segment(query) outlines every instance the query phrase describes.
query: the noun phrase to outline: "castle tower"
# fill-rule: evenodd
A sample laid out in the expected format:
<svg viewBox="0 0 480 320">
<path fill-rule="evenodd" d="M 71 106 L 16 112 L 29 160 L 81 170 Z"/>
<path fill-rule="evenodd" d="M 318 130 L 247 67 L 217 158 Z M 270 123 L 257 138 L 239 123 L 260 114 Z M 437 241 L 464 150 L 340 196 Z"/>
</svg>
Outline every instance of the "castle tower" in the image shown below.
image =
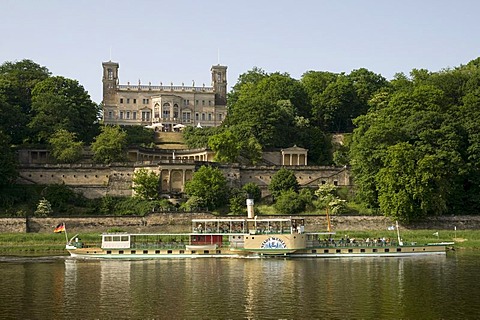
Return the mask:
<svg viewBox="0 0 480 320">
<path fill-rule="evenodd" d="M 211 70 L 212 74 L 212 85 L 214 89 L 215 95 L 215 105 L 221 105 L 225 106 L 227 99 L 227 73 L 226 75 L 227 68 L 226 66 L 216 65 L 217 66 L 212 66 Z"/>
<path fill-rule="evenodd" d="M 116 90 L 118 83 L 118 74 L 119 64 L 115 62 L 109 61 L 102 63 L 103 69 L 103 76 L 102 80 L 103 84 L 103 102 L 104 106 L 112 106 L 116 104 L 115 98 Z"/>
</svg>

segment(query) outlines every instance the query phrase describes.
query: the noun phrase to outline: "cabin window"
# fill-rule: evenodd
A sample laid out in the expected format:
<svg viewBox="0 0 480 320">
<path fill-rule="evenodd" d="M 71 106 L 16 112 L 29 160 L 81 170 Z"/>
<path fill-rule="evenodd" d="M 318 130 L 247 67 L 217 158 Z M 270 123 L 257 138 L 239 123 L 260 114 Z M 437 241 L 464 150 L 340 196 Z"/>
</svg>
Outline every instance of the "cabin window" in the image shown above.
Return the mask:
<svg viewBox="0 0 480 320">
<path fill-rule="evenodd" d="M 125 251 L 121 250 L 117 253 L 122 254 L 124 254 L 124 252 Z"/>
<path fill-rule="evenodd" d="M 348 253 L 353 253 L 353 249 L 348 249 Z"/>
<path fill-rule="evenodd" d="M 168 254 L 172 254 L 172 250 L 168 250 L 167 252 Z"/>
<path fill-rule="evenodd" d="M 136 250 L 131 250 L 131 254 L 136 254 Z"/>
<path fill-rule="evenodd" d="M 312 250 L 311 253 L 317 253 L 317 251 L 316 250 Z"/>
<path fill-rule="evenodd" d="M 184 250 L 179 250 L 180 255 L 181 254 L 184 254 Z"/>
<path fill-rule="evenodd" d="M 217 254 L 221 254 L 221 250 L 217 250 L 216 252 Z"/>
<path fill-rule="evenodd" d="M 336 249 L 336 253 L 341 253 L 341 250 L 340 249 Z"/>
<path fill-rule="evenodd" d="M 376 253 L 378 251 L 375 247 L 374 249 L 371 250 Z"/>
<path fill-rule="evenodd" d="M 111 250 L 107 250 L 107 254 L 111 254 L 112 253 Z"/>
<path fill-rule="evenodd" d="M 196 253 L 196 250 L 191 250 L 191 253 L 194 254 Z"/>
<path fill-rule="evenodd" d="M 363 249 L 360 249 L 361 254 L 362 253 L 365 253 L 365 249 L 361 248 Z"/>
<path fill-rule="evenodd" d="M 389 249 L 387 248 L 386 247 L 385 252 L 389 252 Z"/>
<path fill-rule="evenodd" d="M 121 241 L 128 241 L 128 236 L 121 236 Z"/>
<path fill-rule="evenodd" d="M 160 254 L 160 250 L 155 250 L 155 254 Z"/>
<path fill-rule="evenodd" d="M 143 254 L 148 254 L 148 250 L 143 250 Z"/>
<path fill-rule="evenodd" d="M 209 254 L 209 250 L 204 250 L 203 254 L 204 253 L 205 254 Z"/>
<path fill-rule="evenodd" d="M 110 236 L 106 236 L 104 237 L 105 241 L 112 241 L 112 237 Z"/>
<path fill-rule="evenodd" d="M 329 252 L 329 250 L 328 249 L 324 249 L 324 253 L 328 254 Z"/>
</svg>

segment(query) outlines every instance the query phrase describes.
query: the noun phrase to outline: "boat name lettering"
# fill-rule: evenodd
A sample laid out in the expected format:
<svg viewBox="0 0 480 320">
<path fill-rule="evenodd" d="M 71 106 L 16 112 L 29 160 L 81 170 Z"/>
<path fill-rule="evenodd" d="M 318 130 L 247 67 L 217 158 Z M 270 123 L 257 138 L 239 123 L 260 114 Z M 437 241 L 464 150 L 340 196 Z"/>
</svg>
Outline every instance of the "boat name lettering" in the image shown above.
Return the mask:
<svg viewBox="0 0 480 320">
<path fill-rule="evenodd" d="M 262 242 L 261 247 L 263 249 L 285 249 L 287 248 L 286 244 L 282 239 L 275 237 L 270 237 L 268 238 Z"/>
</svg>

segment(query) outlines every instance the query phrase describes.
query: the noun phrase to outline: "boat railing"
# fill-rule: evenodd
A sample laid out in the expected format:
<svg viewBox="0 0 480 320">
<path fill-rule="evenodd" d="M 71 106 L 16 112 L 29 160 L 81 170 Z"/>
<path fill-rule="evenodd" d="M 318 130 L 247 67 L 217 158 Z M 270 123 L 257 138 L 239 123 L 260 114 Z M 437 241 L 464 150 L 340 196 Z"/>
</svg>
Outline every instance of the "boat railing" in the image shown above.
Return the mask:
<svg viewBox="0 0 480 320">
<path fill-rule="evenodd" d="M 390 241 L 377 241 L 355 240 L 340 240 L 329 239 L 325 240 L 310 240 L 310 245 L 316 247 L 394 247 L 398 246 L 398 242 L 394 240 Z M 417 244 L 413 242 L 411 243 L 404 243 L 404 246 L 413 245 Z"/>
</svg>

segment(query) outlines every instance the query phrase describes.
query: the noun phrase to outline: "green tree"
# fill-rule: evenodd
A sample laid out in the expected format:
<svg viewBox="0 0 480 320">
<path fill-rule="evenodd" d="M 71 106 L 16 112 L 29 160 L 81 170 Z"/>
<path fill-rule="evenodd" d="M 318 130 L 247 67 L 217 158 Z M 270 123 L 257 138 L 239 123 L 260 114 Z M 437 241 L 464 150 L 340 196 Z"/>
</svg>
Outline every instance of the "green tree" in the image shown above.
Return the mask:
<svg viewBox="0 0 480 320">
<path fill-rule="evenodd" d="M 268 75 L 264 74 L 253 77 L 255 81 L 246 81 L 235 86 L 234 97 L 229 103 L 229 113 L 225 122 L 226 127 L 239 126 L 244 130 L 248 130 L 258 141 L 262 147 L 283 147 L 293 145 L 296 131 L 292 127 L 296 115 L 305 116 L 308 112 L 308 98 L 301 83 L 299 81 L 292 78 L 287 74 L 274 73 Z"/>
<path fill-rule="evenodd" d="M 285 168 L 282 168 L 274 174 L 268 187 L 269 190 L 274 198 L 275 199 L 279 197 L 282 192 L 290 190 L 297 192 L 299 188 L 299 184 L 293 171 L 289 170 Z"/>
<path fill-rule="evenodd" d="M 314 192 L 317 197 L 316 205 L 318 209 L 325 209 L 329 210 L 329 213 L 334 214 L 338 214 L 344 212 L 346 209 L 346 201 L 342 199 L 338 196 L 337 189 L 333 184 L 322 184 L 324 185 L 319 185 L 318 189 Z"/>
<path fill-rule="evenodd" d="M 203 203 L 209 210 L 213 210 L 219 208 L 227 203 L 228 193 L 229 193 L 228 188 L 227 181 L 220 169 L 208 166 L 201 166 L 193 175 L 192 180 L 186 182 L 185 187 L 185 191 L 188 196 L 195 196 L 201 199 Z"/>
<path fill-rule="evenodd" d="M 260 187 L 255 183 L 253 182 L 249 182 L 249 183 L 244 184 L 242 188 L 246 194 L 247 195 L 253 199 L 255 203 L 256 203 L 260 202 L 262 195 Z"/>
<path fill-rule="evenodd" d="M 235 215 L 245 215 L 246 209 L 246 194 L 244 190 L 242 189 L 232 189 L 231 192 L 229 199 L 229 213 Z"/>
<path fill-rule="evenodd" d="M 127 135 L 119 126 L 103 126 L 101 129 L 101 133 L 96 137 L 94 142 L 90 145 L 93 152 L 93 157 L 94 161 L 102 163 L 108 163 L 122 161 L 126 159 Z"/>
<path fill-rule="evenodd" d="M 152 130 L 139 125 L 132 126 L 122 126 L 121 129 L 127 133 L 127 145 L 134 145 L 148 147 L 152 146 L 155 142 L 154 136 L 154 132 Z"/>
<path fill-rule="evenodd" d="M 220 132 L 221 128 L 219 127 L 208 127 L 202 128 L 192 127 L 186 126 L 183 131 L 183 136 L 185 143 L 188 147 L 192 149 L 201 148 L 207 148 L 210 137 Z"/>
<path fill-rule="evenodd" d="M 240 156 L 247 160 L 253 164 L 257 163 L 261 158 L 262 154 L 262 149 L 260 144 L 258 141 L 249 130 L 238 126 L 233 126 L 224 129 L 224 130 L 210 137 L 209 142 L 209 147 L 216 152 L 215 160 L 220 162 L 227 163 L 237 162 Z"/>
<path fill-rule="evenodd" d="M 369 207 L 378 208 L 386 215 L 405 221 L 411 221 L 430 215 L 445 213 L 453 209 L 457 211 L 465 190 L 469 160 L 465 153 L 468 143 L 462 118 L 458 113 L 458 107 L 449 105 L 443 91 L 428 83 L 430 74 L 418 71 L 412 86 L 403 86 L 366 115 L 357 118 L 356 123 L 358 127 L 354 132 L 350 153 L 351 163 L 359 196 Z"/>
<path fill-rule="evenodd" d="M 241 144 L 237 137 L 230 130 L 226 130 L 222 132 L 210 137 L 208 142 L 209 146 L 215 153 L 215 160 L 219 162 L 226 163 L 231 163 L 236 162 L 238 157 L 240 154 Z"/>
<path fill-rule="evenodd" d="M 287 189 L 289 190 L 282 191 L 277 198 L 274 207 L 279 213 L 288 215 L 297 214 L 305 210 L 305 204 L 304 200 L 298 193 L 291 189 Z"/>
<path fill-rule="evenodd" d="M 43 189 L 41 193 L 43 197 L 49 201 L 49 203 L 54 210 L 62 214 L 69 214 L 72 208 L 76 206 L 83 206 L 87 200 L 81 195 L 76 194 L 68 185 L 62 184 L 50 184 Z"/>
<path fill-rule="evenodd" d="M 37 208 L 34 213 L 35 216 L 38 217 L 46 217 L 52 214 L 53 212 L 50 202 L 44 198 L 39 201 Z"/>
<path fill-rule="evenodd" d="M 75 141 L 76 135 L 64 129 L 60 129 L 52 134 L 49 140 L 52 155 L 57 161 L 65 163 L 72 163 L 77 161 L 82 158 L 83 146 L 82 142 Z"/>
<path fill-rule="evenodd" d="M 2 151 L 0 154 L 0 187 L 8 186 L 14 183 L 15 179 L 18 177 L 18 173 L 17 168 L 15 155 L 11 147 L 10 142 L 10 137 L 6 135 L 0 131 L 0 147 Z"/>
<path fill-rule="evenodd" d="M 135 191 L 135 195 L 145 200 L 159 199 L 159 194 L 158 189 L 159 187 L 160 175 L 152 171 L 143 168 L 135 171 L 133 178 L 133 190 Z"/>
<path fill-rule="evenodd" d="M 22 60 L 14 62 L 6 62 L 0 65 L 0 130 L 9 135 L 12 139 L 12 144 L 20 144 L 29 137 L 29 132 L 27 126 L 31 116 L 31 93 L 37 83 L 44 80 L 50 76 L 48 69 L 37 64 L 30 60 Z"/>
<path fill-rule="evenodd" d="M 64 129 L 76 134 L 79 140 L 88 143 L 98 134 L 98 129 L 99 109 L 82 86 L 77 81 L 58 76 L 48 78 L 38 83 L 32 92 L 32 108 L 33 116 L 29 124 L 36 137 L 36 141 L 43 142 L 47 141 L 54 132 L 60 129 Z"/>
</svg>

